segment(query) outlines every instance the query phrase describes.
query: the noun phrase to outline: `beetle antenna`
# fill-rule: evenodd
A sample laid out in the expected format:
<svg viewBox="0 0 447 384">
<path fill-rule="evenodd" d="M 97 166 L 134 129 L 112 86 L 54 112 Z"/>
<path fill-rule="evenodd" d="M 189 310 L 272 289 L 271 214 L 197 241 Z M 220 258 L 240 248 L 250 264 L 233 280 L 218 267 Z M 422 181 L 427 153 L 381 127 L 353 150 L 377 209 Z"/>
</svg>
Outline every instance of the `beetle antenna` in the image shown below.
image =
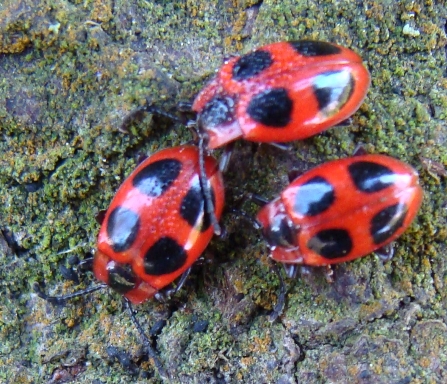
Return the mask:
<svg viewBox="0 0 447 384">
<path fill-rule="evenodd" d="M 90 287 L 70 294 L 59 296 L 50 296 L 43 291 L 40 285 L 36 282 L 33 286 L 34 290 L 39 297 L 53 304 L 59 305 L 64 303 L 69 300 L 78 297 L 83 296 L 107 287 L 106 283 Z"/>
</svg>

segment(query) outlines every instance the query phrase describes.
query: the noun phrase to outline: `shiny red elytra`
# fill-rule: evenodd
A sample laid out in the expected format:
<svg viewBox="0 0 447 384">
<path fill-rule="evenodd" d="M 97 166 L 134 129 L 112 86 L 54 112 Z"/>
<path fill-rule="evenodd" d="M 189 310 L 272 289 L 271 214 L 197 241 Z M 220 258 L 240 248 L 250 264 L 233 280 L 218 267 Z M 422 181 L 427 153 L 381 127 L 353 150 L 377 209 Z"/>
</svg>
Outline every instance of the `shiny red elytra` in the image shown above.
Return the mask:
<svg viewBox="0 0 447 384">
<path fill-rule="evenodd" d="M 263 207 L 256 217 L 263 228 L 263 234 L 269 245 L 272 259 L 287 264 L 300 264 L 310 266 L 324 266 L 349 261 L 366 255 L 385 246 L 400 236 L 409 226 L 415 217 L 422 202 L 423 192 L 418 182 L 418 174 L 412 167 L 396 159 L 382 155 L 363 155 L 328 162 L 299 176 L 274 200 Z"/>
<path fill-rule="evenodd" d="M 362 58 L 349 49 L 330 43 L 318 41 L 296 41 L 275 43 L 261 47 L 243 56 L 230 58 L 220 69 L 214 79 L 198 94 L 191 108 L 197 113 L 197 122 L 199 130 L 204 135 L 209 149 L 217 148 L 239 138 L 256 142 L 285 142 L 307 138 L 320 132 L 345 120 L 357 110 L 363 101 L 370 84 L 370 74 L 362 63 Z"/>
<path fill-rule="evenodd" d="M 140 164 L 123 183 L 117 192 L 108 209 L 99 233 L 96 253 L 93 262 L 94 276 L 122 294 L 134 304 L 140 303 L 154 296 L 157 291 L 171 283 L 190 268 L 203 252 L 213 236 L 213 229 L 206 211 L 199 173 L 199 152 L 197 147 L 185 145 L 159 151 Z M 224 188 L 221 173 L 214 158 L 207 156 L 204 161 L 205 173 L 210 186 L 216 219 L 220 218 L 224 204 Z"/>
<path fill-rule="evenodd" d="M 108 286 L 127 298 L 124 303 L 149 355 L 152 359 L 161 377 L 169 377 L 137 319 L 130 303 L 139 304 L 152 297 L 161 289 L 169 285 L 180 275 L 187 276 L 187 272 L 204 250 L 214 235 L 201 182 L 201 169 L 209 183 L 210 198 L 213 203 L 213 212 L 217 220 L 221 217 L 224 204 L 224 189 L 221 171 L 215 159 L 209 156 L 201 157 L 197 147 L 185 145 L 159 151 L 141 163 L 122 184 L 111 203 L 102 222 L 97 244 L 97 251 L 93 259 L 93 271 L 97 279 L 105 283 L 63 296 L 50 296 L 43 292 L 38 283 L 33 284 L 38 296 L 54 304 L 61 304 L 70 299 L 93 292 Z"/>
</svg>

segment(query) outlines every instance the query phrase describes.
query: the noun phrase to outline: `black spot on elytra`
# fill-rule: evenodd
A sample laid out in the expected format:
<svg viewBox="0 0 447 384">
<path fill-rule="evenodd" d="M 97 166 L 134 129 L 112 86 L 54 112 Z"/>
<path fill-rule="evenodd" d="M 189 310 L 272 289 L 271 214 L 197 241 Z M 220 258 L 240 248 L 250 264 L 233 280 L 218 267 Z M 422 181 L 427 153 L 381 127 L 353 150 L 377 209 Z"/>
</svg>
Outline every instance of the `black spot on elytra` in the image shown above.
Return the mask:
<svg viewBox="0 0 447 384">
<path fill-rule="evenodd" d="M 177 178 L 181 170 L 182 166 L 181 161 L 174 159 L 163 159 L 150 164 L 139 171 L 134 177 L 132 181 L 133 186 L 138 189 L 142 193 L 153 198 L 161 196 L 171 185 Z"/>
<path fill-rule="evenodd" d="M 138 214 L 131 210 L 121 206 L 117 206 L 111 213 L 108 219 L 106 230 L 110 241 L 110 245 L 115 252 L 122 252 L 128 249 L 133 243 L 137 236 L 140 226 L 140 219 Z"/>
<path fill-rule="evenodd" d="M 125 294 L 135 288 L 137 280 L 137 278 L 130 265 L 128 264 L 123 264 L 112 261 L 110 261 L 107 266 L 108 276 L 108 284 L 112 289 L 121 294 Z"/>
<path fill-rule="evenodd" d="M 369 161 L 358 161 L 348 166 L 348 170 L 352 180 L 357 188 L 358 189 L 363 192 L 372 193 L 380 191 L 390 186 L 392 186 L 395 181 L 395 174 L 391 169 L 383 165 Z"/>
<path fill-rule="evenodd" d="M 329 208 L 333 203 L 335 199 L 335 192 L 333 186 L 321 176 L 316 176 L 300 186 L 295 197 L 294 207 L 294 211 L 302 215 L 313 216 L 320 214 Z"/>
<path fill-rule="evenodd" d="M 314 78 L 313 85 L 313 90 L 318 103 L 319 109 L 321 112 L 327 115 L 333 115 L 341 109 L 351 97 L 355 86 L 355 81 L 350 72 L 346 70 L 342 70 L 340 71 L 329 71 L 318 75 Z"/>
<path fill-rule="evenodd" d="M 197 182 L 194 183 L 189 190 L 182 200 L 180 208 L 180 214 L 188 223 L 192 227 L 197 226 L 199 218 L 203 216 L 203 221 L 200 228 L 201 232 L 205 232 L 209 228 L 210 224 L 209 215 L 205 211 L 204 197 L 200 183 L 197 178 Z M 214 191 L 215 190 L 211 189 L 211 196 L 214 206 L 215 202 L 215 196 Z"/>
<path fill-rule="evenodd" d="M 281 128 L 286 126 L 290 122 L 293 106 L 293 102 L 284 88 L 273 88 L 260 93 L 254 96 L 251 100 L 247 109 L 247 112 L 252 119 L 264 125 L 271 127 L 276 127 Z"/>
<path fill-rule="evenodd" d="M 215 97 L 208 102 L 200 113 L 199 120 L 199 125 L 206 128 L 209 127 L 211 128 L 229 124 L 234 121 L 234 102 L 231 98 L 225 97 Z"/>
<path fill-rule="evenodd" d="M 371 221 L 370 226 L 370 232 L 372 237 L 375 244 L 380 244 L 386 241 L 396 233 L 402 226 L 404 222 L 408 210 L 406 205 L 397 203 L 384 209 L 375 215 Z"/>
<path fill-rule="evenodd" d="M 301 41 L 294 41 L 289 43 L 295 50 L 298 53 L 304 56 L 309 57 L 323 56 L 337 54 L 341 52 L 340 48 L 332 44 L 326 42 L 318 41 L 309 41 L 303 40 Z"/>
<path fill-rule="evenodd" d="M 307 244 L 308 248 L 323 257 L 329 259 L 335 259 L 344 257 L 351 252 L 353 245 L 352 240 L 347 230 L 333 228 L 335 229 L 327 229 L 319 232 L 309 240 Z"/>
<path fill-rule="evenodd" d="M 169 237 L 162 237 L 155 243 L 152 246 L 146 253 L 144 257 L 144 268 L 146 273 L 150 275 L 161 275 L 171 273 L 177 270 L 183 266 L 187 259 L 187 255 L 183 247 L 180 245 L 173 239 Z"/>
<path fill-rule="evenodd" d="M 273 60 L 269 52 L 261 50 L 258 50 L 241 56 L 235 64 L 232 71 L 233 79 L 237 81 L 247 80 L 257 75 L 272 65 Z"/>
</svg>

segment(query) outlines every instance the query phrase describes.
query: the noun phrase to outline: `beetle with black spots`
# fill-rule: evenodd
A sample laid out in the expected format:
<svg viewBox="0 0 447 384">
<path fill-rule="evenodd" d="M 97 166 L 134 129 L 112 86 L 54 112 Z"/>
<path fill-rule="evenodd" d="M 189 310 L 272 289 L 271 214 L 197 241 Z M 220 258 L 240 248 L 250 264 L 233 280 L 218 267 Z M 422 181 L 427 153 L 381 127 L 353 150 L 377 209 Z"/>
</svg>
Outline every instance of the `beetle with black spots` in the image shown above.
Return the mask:
<svg viewBox="0 0 447 384">
<path fill-rule="evenodd" d="M 145 301 L 187 271 L 203 252 L 213 236 L 213 231 L 206 211 L 199 174 L 199 161 L 198 148 L 186 145 L 160 151 L 142 162 L 123 183 L 117 192 L 108 209 L 99 233 L 96 253 L 93 262 L 93 269 L 96 277 L 123 295 L 135 304 Z M 217 164 L 213 158 L 208 156 L 205 160 L 205 172 L 210 184 L 216 217 L 220 218 L 224 203 L 224 189 L 222 177 Z"/>
<path fill-rule="evenodd" d="M 257 220 L 262 228 L 263 234 L 270 248 L 272 259 L 285 264 L 290 276 L 296 271 L 295 265 L 320 267 L 353 260 L 383 248 L 400 236 L 409 226 L 415 217 L 422 202 L 423 192 L 419 184 L 417 172 L 410 166 L 396 159 L 382 155 L 360 155 L 325 163 L 299 176 L 275 199 L 262 207 L 257 216 Z"/>
<path fill-rule="evenodd" d="M 197 96 L 192 105 L 192 110 L 197 113 L 197 127 L 208 149 L 214 149 L 225 145 L 239 138 L 256 142 L 286 142 L 308 138 L 349 118 L 359 107 L 364 99 L 370 84 L 370 76 L 360 57 L 350 49 L 326 42 L 302 40 L 298 41 L 273 43 L 259 48 L 245 55 L 228 59 L 219 70 L 216 76 Z"/>
<path fill-rule="evenodd" d="M 136 318 L 130 303 L 139 304 L 151 298 L 179 277 L 186 277 L 190 268 L 203 252 L 213 236 L 213 228 L 208 214 L 202 188 L 199 168 L 199 151 L 196 146 L 184 145 L 159 151 L 145 160 L 127 177 L 118 190 L 105 215 L 98 235 L 97 250 L 93 258 L 93 272 L 97 279 L 105 283 L 63 296 L 49 296 L 41 290 L 39 285 L 35 284 L 34 289 L 40 297 L 52 303 L 61 304 L 72 298 L 87 294 L 108 286 L 126 298 L 125 303 L 147 349 L 149 354 L 153 359 L 161 376 L 168 377 Z M 215 217 L 219 219 L 222 213 L 224 204 L 224 185 L 219 165 L 213 157 L 208 156 L 203 159 L 204 170 L 209 184 Z M 176 289 L 181 286 L 183 279 L 181 279 Z"/>
</svg>

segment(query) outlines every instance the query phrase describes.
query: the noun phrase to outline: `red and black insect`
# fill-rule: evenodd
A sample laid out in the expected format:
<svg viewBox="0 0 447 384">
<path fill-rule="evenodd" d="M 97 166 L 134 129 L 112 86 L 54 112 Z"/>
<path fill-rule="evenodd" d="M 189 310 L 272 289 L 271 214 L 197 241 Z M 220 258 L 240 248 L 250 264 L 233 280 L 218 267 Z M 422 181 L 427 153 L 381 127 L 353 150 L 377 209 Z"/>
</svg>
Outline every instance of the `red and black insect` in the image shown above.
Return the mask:
<svg viewBox="0 0 447 384">
<path fill-rule="evenodd" d="M 368 70 L 363 66 L 361 57 L 349 49 L 328 42 L 304 41 L 280 42 L 264 46 L 240 57 L 232 57 L 224 63 L 213 80 L 197 95 L 191 109 L 197 113 L 197 125 L 204 139 L 207 148 L 212 149 L 220 147 L 239 138 L 256 142 L 285 142 L 307 138 L 316 134 L 347 119 L 359 108 L 369 88 L 370 78 Z"/>
<path fill-rule="evenodd" d="M 97 279 L 105 283 L 85 290 L 61 297 L 51 297 L 42 292 L 37 285 L 35 288 L 40 297 L 54 303 L 62 303 L 69 299 L 108 286 L 121 294 L 133 304 L 138 304 L 152 297 L 161 289 L 169 285 L 179 276 L 186 275 L 193 263 L 197 260 L 212 238 L 213 231 L 207 211 L 199 172 L 199 151 L 197 147 L 185 145 L 159 151 L 142 162 L 121 185 L 107 211 L 98 236 L 97 251 L 93 259 L 93 270 Z M 224 186 L 219 166 L 214 158 L 208 156 L 203 159 L 206 178 L 209 183 L 215 218 L 220 219 L 224 204 Z M 152 357 L 156 359 L 154 352 L 149 348 Z M 130 305 L 131 317 L 136 321 Z M 139 332 L 145 337 L 137 321 Z M 159 372 L 163 368 L 158 364 Z M 146 338 L 145 344 L 150 345 Z"/>
<path fill-rule="evenodd" d="M 291 266 L 290 271 L 294 271 L 293 265 L 299 264 L 310 266 L 326 266 L 352 260 L 366 255 L 385 246 L 400 236 L 408 227 L 415 217 L 422 202 L 423 192 L 419 185 L 417 172 L 410 166 L 396 159 L 382 155 L 362 155 L 329 162 L 313 169 L 296 178 L 277 198 L 263 207 L 257 215 L 257 220 L 261 224 L 264 236 L 270 248 L 272 259 Z"/>
<path fill-rule="evenodd" d="M 116 291 L 122 294 L 133 304 L 138 304 L 152 297 L 161 289 L 172 283 L 175 279 L 187 271 L 203 252 L 213 236 L 213 231 L 205 207 L 205 202 L 199 175 L 199 153 L 197 147 L 185 145 L 159 151 L 142 162 L 121 185 L 107 211 L 98 236 L 97 251 L 93 260 L 93 269 L 95 276 Z M 215 215 L 219 220 L 224 206 L 224 189 L 222 177 L 217 161 L 208 155 L 204 160 L 206 177 L 210 184 Z"/>
<path fill-rule="evenodd" d="M 160 151 L 150 157 L 138 166 L 120 187 L 108 209 L 98 237 L 98 249 L 94 259 L 93 269 L 97 278 L 125 296 L 134 304 L 140 303 L 153 296 L 157 291 L 171 283 L 190 268 L 203 252 L 213 236 L 213 231 L 206 210 L 199 174 L 199 155 L 197 147 L 185 145 Z M 208 156 L 204 162 L 206 177 L 211 187 L 215 215 L 219 220 L 224 206 L 224 188 L 221 173 L 215 160 Z"/>
</svg>

